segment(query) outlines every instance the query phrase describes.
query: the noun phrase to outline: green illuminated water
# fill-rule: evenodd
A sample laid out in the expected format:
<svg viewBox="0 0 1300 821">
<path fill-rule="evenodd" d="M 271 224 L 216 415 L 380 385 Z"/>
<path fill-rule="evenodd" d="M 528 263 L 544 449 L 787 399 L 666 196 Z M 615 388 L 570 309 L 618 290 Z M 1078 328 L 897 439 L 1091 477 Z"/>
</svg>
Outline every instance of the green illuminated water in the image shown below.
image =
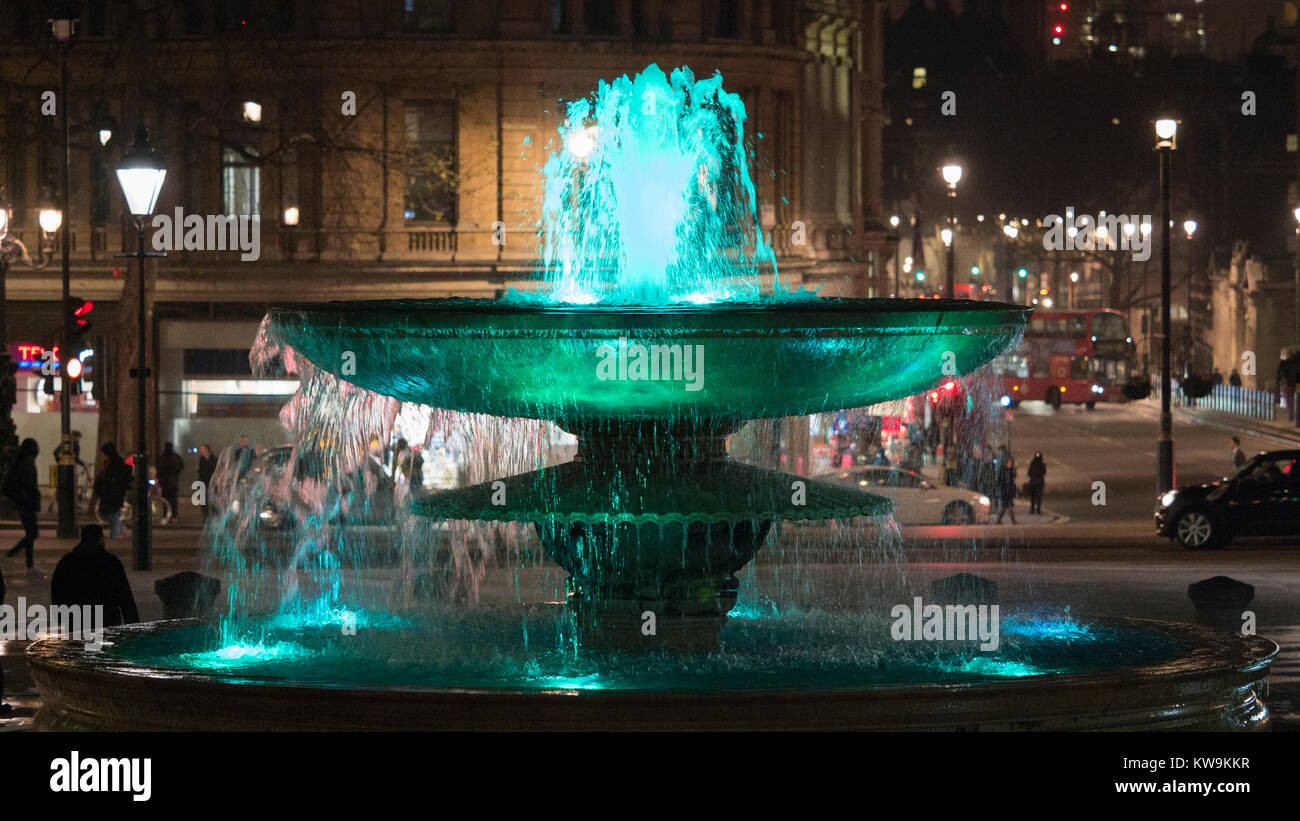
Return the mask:
<svg viewBox="0 0 1300 821">
<path fill-rule="evenodd" d="M 365 628 L 364 642 L 319 625 L 268 624 L 260 639 L 223 646 L 211 627 L 142 635 L 110 649 L 114 656 L 142 665 L 181 669 L 234 681 L 358 688 L 557 690 L 645 690 L 682 691 L 787 689 L 826 690 L 939 683 L 989 683 L 1023 677 L 1086 672 L 1166 662 L 1183 650 L 1173 638 L 1148 631 L 1106 626 L 1079 631 L 1077 624 L 1052 618 L 1003 621 L 1001 647 L 991 654 L 954 642 L 888 642 L 889 621 L 866 614 L 811 612 L 776 614 L 761 606 L 744 605 L 724 629 L 720 647 L 712 652 L 578 650 L 567 635 L 572 630 L 558 607 L 517 610 L 440 610 L 400 624 L 379 619 Z"/>
<path fill-rule="evenodd" d="M 776 260 L 759 227 L 757 197 L 750 173 L 745 137 L 746 107 L 739 96 L 723 89 L 720 73 L 698 81 L 686 66 L 666 74 L 655 64 L 640 73 L 601 83 L 592 95 L 569 103 L 558 146 L 545 167 L 546 184 L 542 217 L 544 277 L 554 282 L 553 301 L 584 304 L 617 302 L 650 305 L 680 301 L 703 304 L 759 293 L 756 274 L 767 271 L 775 278 Z"/>
</svg>

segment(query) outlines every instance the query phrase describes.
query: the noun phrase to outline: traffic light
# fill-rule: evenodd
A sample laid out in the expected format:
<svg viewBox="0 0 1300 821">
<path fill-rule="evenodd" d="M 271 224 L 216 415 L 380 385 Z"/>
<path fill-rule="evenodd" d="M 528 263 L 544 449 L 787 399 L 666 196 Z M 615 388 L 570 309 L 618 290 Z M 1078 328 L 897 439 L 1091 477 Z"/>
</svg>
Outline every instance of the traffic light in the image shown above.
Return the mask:
<svg viewBox="0 0 1300 821">
<path fill-rule="evenodd" d="M 91 301 L 69 296 L 66 307 L 68 322 L 69 348 L 68 359 L 75 358 L 85 347 L 85 336 L 91 329 L 91 315 L 96 305 Z"/>
<path fill-rule="evenodd" d="M 1019 268 L 1017 272 L 1018 277 L 1022 279 L 1027 278 L 1028 274 L 1027 269 L 1023 268 Z"/>
</svg>

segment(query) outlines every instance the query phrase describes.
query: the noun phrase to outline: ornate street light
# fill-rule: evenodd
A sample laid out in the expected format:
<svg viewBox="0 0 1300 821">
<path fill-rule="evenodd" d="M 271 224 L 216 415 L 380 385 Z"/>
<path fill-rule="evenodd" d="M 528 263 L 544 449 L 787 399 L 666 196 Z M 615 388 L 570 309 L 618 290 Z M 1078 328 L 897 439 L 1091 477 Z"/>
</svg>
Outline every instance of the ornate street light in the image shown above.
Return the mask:
<svg viewBox="0 0 1300 821">
<path fill-rule="evenodd" d="M 1170 258 L 1172 223 L 1170 216 L 1170 174 L 1171 154 L 1176 146 L 1178 123 L 1175 119 L 1165 117 L 1155 121 L 1156 146 L 1160 159 L 1160 181 L 1162 212 L 1161 246 L 1162 250 L 1161 273 L 1161 412 L 1158 442 L 1158 493 L 1163 494 L 1175 488 L 1171 403 L 1172 384 L 1171 379 L 1172 364 L 1171 341 L 1171 289 Z"/>
<path fill-rule="evenodd" d="M 147 254 L 145 247 L 145 225 L 154 210 L 167 171 L 149 143 L 147 127 L 139 125 L 135 133 L 135 143 L 118 165 L 117 176 L 129 210 L 137 225 L 138 241 L 139 286 L 137 312 L 138 351 L 136 372 L 137 386 L 137 446 L 135 456 L 135 517 L 134 540 L 135 567 L 138 571 L 151 569 L 150 503 L 147 458 L 146 380 L 148 375 L 147 365 L 145 261 L 148 256 L 161 256 L 161 254 Z"/>
<path fill-rule="evenodd" d="M 954 298 L 955 284 L 955 229 L 956 225 L 955 204 L 957 193 L 957 185 L 963 176 L 963 167 L 958 163 L 954 161 L 944 165 L 941 170 L 941 175 L 948 189 L 949 211 L 949 239 L 944 240 L 948 250 L 945 277 L 946 297 Z"/>
</svg>

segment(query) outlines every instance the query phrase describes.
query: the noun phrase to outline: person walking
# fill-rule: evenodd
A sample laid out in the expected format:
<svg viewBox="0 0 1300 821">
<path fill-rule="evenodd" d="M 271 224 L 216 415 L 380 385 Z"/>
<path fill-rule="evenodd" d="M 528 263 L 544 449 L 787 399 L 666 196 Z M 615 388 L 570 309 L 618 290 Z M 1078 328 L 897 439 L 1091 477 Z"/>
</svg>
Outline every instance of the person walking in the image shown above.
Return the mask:
<svg viewBox="0 0 1300 821">
<path fill-rule="evenodd" d="M 110 523 L 110 538 L 119 538 L 124 528 L 121 512 L 133 479 L 131 469 L 118 452 L 113 442 L 108 442 L 101 447 L 102 465 L 94 486 L 94 492 L 99 500 L 99 511 L 102 517 Z"/>
<path fill-rule="evenodd" d="M 1045 484 L 1046 466 L 1041 452 L 1036 452 L 1028 468 L 1030 500 L 1030 513 L 1042 515 L 1041 505 Z"/>
<path fill-rule="evenodd" d="M 1234 472 L 1246 463 L 1247 459 L 1243 451 L 1241 450 L 1239 437 L 1233 436 L 1231 439 L 1233 445 L 1231 453 L 1232 463 Z"/>
<path fill-rule="evenodd" d="M 139 622 L 139 615 L 126 573 L 120 560 L 107 550 L 103 530 L 99 525 L 90 524 L 82 528 L 80 541 L 69 553 L 62 557 L 56 567 L 51 584 L 51 603 L 56 606 L 103 606 L 104 627 Z"/>
<path fill-rule="evenodd" d="M 1234 369 L 1230 372 L 1229 379 L 1229 384 L 1231 387 L 1238 388 L 1242 387 L 1243 383 L 1240 375 L 1236 369 Z"/>
<path fill-rule="evenodd" d="M 13 716 L 13 709 L 11 705 L 3 702 L 4 680 L 3 664 L 0 664 L 0 720 L 5 720 Z M 5 597 L 5 586 L 3 572 L 0 572 L 0 605 L 2 605 Z"/>
<path fill-rule="evenodd" d="M 15 504 L 25 535 L 5 554 L 10 558 L 24 551 L 28 575 L 40 575 L 34 564 L 34 546 L 39 535 L 38 516 L 41 505 L 41 496 L 37 480 L 36 458 L 40 450 L 38 442 L 31 438 L 25 438 L 21 444 L 15 461 L 7 473 L 3 491 Z"/>
<path fill-rule="evenodd" d="M 178 493 L 180 476 L 184 469 L 184 461 L 180 454 L 176 451 L 172 442 L 166 442 L 159 459 L 158 476 L 161 495 L 171 508 L 166 521 L 174 520 L 179 516 Z"/>
<path fill-rule="evenodd" d="M 212 493 L 211 480 L 217 465 L 217 458 L 212 452 L 210 445 L 206 444 L 200 445 L 197 471 L 198 479 L 203 486 L 203 495 L 204 503 L 200 508 L 205 522 L 210 514 L 210 494 Z"/>
<path fill-rule="evenodd" d="M 1004 515 L 1009 513 L 1011 517 L 1011 524 L 1017 524 L 1014 509 L 1014 498 L 1016 491 L 1016 470 L 1013 459 L 1007 447 L 1003 445 L 998 465 L 998 491 L 997 495 L 998 503 L 998 512 L 996 523 L 1001 524 Z"/>
</svg>

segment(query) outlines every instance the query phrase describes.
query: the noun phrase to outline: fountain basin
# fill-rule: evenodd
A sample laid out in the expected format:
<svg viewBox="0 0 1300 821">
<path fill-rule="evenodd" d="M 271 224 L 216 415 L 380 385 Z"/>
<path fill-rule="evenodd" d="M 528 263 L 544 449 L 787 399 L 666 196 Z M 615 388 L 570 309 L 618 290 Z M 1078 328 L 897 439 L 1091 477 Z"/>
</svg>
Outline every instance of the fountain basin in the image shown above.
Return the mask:
<svg viewBox="0 0 1300 821">
<path fill-rule="evenodd" d="M 546 676 L 489 687 L 490 674 L 465 675 L 466 687 L 439 680 L 429 687 L 398 679 L 379 687 L 373 669 L 310 681 L 311 664 L 295 666 L 298 678 L 282 678 L 249 668 L 207 672 L 131 660 L 132 645 L 160 645 L 142 657 L 175 645 L 198 649 L 194 639 L 211 628 L 194 621 L 159 622 L 108 629 L 106 639 L 114 644 L 93 652 L 79 642 L 47 640 L 34 643 L 28 651 L 32 674 L 45 702 L 40 724 L 54 729 L 159 730 L 716 730 L 1263 730 L 1270 718 L 1261 696 L 1266 690 L 1268 666 L 1278 647 L 1266 638 L 1232 634 L 1184 624 L 1128 619 L 1093 622 L 1088 629 L 1113 633 L 1118 646 L 1146 648 L 1138 663 L 1074 672 L 1033 674 L 928 673 L 930 682 L 864 669 L 845 677 L 810 669 L 800 676 L 756 671 L 751 682 L 731 674 L 716 682 L 706 675 L 685 684 L 664 679 L 601 681 L 599 675 Z M 746 625 L 733 619 L 734 639 L 744 645 Z M 680 667 L 682 656 L 676 655 L 662 669 Z M 622 669 L 637 668 L 624 655 Z"/>
<path fill-rule="evenodd" d="M 987 362 L 1019 337 L 1032 308 L 966 300 L 809 299 L 642 306 L 596 305 L 463 299 L 342 302 L 271 310 L 268 330 L 320 369 L 364 389 L 412 403 L 488 415 L 553 420 L 566 430 L 606 418 L 622 421 L 744 420 L 799 415 L 863 406 L 924 391 L 945 375 L 967 374 Z M 643 345 L 677 346 L 703 358 L 698 380 L 687 375 L 637 379 L 628 372 L 599 373 L 598 366 L 612 352 L 618 357 L 620 339 Z M 656 360 L 669 361 L 676 354 L 659 351 Z"/>
</svg>

